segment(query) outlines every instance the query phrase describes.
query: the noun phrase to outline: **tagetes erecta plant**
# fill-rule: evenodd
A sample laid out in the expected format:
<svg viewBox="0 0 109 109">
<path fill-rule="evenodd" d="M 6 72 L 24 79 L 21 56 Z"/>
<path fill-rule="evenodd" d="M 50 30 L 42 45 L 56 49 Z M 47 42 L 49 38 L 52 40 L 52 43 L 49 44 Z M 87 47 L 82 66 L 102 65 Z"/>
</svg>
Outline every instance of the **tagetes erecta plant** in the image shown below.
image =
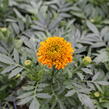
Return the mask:
<svg viewBox="0 0 109 109">
<path fill-rule="evenodd" d="M 59 69 L 63 69 L 68 63 L 72 62 L 73 58 L 72 56 L 74 52 L 74 48 L 72 47 L 71 43 L 66 41 L 64 38 L 56 36 L 51 37 L 48 38 L 44 41 L 40 42 L 40 45 L 37 53 L 38 59 L 39 62 L 43 64 L 48 66 L 49 68 L 53 68 L 51 67 L 55 66 L 55 68 L 59 70 Z"/>
</svg>

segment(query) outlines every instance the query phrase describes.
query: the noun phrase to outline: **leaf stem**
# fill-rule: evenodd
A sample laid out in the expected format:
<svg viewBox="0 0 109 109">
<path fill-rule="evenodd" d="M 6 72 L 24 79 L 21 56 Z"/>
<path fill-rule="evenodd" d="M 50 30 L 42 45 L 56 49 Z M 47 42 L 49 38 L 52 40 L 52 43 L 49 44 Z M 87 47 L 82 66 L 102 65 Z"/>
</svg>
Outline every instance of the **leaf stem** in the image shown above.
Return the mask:
<svg viewBox="0 0 109 109">
<path fill-rule="evenodd" d="M 73 75 L 82 68 L 82 63 L 74 70 L 73 71 L 72 73 Z"/>
</svg>

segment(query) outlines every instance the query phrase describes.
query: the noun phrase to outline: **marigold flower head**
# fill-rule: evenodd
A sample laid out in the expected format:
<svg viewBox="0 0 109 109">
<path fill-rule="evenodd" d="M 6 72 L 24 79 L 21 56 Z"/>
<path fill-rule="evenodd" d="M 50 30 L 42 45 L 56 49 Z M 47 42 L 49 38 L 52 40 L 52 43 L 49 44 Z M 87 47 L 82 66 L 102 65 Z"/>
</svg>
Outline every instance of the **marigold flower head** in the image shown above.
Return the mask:
<svg viewBox="0 0 109 109">
<path fill-rule="evenodd" d="M 32 62 L 31 60 L 25 60 L 24 63 L 25 66 L 30 66 Z"/>
<path fill-rule="evenodd" d="M 40 42 L 40 45 L 37 53 L 38 59 L 39 62 L 43 64 L 48 66 L 50 68 L 54 66 L 55 66 L 55 68 L 59 70 L 59 69 L 63 69 L 68 63 L 72 62 L 72 57 L 73 59 L 72 54 L 74 53 L 74 49 L 72 47 L 71 43 L 67 42 L 64 38 L 56 36 L 52 37 L 47 38 L 47 40 Z"/>
<path fill-rule="evenodd" d="M 83 59 L 83 63 L 86 65 L 91 63 L 92 61 L 91 57 L 87 56 L 86 55 Z"/>
</svg>

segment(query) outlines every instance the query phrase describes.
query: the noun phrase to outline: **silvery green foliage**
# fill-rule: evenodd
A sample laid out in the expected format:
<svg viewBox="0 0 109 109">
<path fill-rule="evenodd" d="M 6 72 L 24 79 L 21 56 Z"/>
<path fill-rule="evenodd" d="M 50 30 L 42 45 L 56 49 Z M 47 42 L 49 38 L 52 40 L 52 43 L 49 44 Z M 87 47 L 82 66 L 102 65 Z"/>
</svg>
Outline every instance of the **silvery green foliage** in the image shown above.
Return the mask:
<svg viewBox="0 0 109 109">
<path fill-rule="evenodd" d="M 108 92 L 109 78 L 109 30 L 108 26 L 109 22 L 108 18 L 109 6 L 109 1 L 99 0 L 38 0 L 0 0 L 0 27 L 7 27 L 9 30 L 9 32 L 4 33 L 0 31 L 0 87 L 1 85 L 0 93 L 0 97 L 3 98 L 3 102 L 0 98 L 0 109 L 2 105 L 5 108 L 6 103 L 10 109 L 12 108 L 10 102 L 20 106 L 25 105 L 29 107 L 29 109 L 104 109 L 109 107 L 109 95 L 104 94 Z M 52 69 L 47 69 L 46 67 L 42 67 L 37 65 L 36 52 L 39 45 L 39 42 L 45 40 L 46 38 L 55 35 L 60 36 L 71 42 L 73 47 L 75 48 L 74 62 L 67 67 L 63 70 L 54 75 L 53 80 L 53 84 L 51 80 L 52 76 L 50 74 Z M 24 63 L 25 59 L 31 59 L 37 68 L 35 70 L 34 74 L 42 72 L 46 72 L 46 74 L 39 82 L 31 77 L 27 78 L 26 76 L 28 72 L 25 68 Z M 93 60 L 92 64 L 83 67 L 75 73 L 74 71 L 82 60 L 82 58 L 87 55 L 90 56 Z M 100 99 L 93 97 L 93 92 L 95 92 L 98 91 L 103 95 Z M 6 96 L 3 95 L 4 89 L 8 92 Z M 21 78 L 17 80 L 16 78 L 19 73 Z M 16 80 L 15 86 L 11 83 Z M 29 72 L 31 74 L 33 72 Z"/>
</svg>

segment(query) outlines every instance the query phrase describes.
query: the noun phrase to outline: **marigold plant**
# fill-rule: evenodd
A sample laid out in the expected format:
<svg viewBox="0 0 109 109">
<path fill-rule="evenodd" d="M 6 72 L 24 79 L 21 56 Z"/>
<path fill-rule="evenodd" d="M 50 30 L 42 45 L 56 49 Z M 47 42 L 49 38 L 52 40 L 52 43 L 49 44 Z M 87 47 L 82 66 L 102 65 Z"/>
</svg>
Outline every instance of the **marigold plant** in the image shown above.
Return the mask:
<svg viewBox="0 0 109 109">
<path fill-rule="evenodd" d="M 50 68 L 54 66 L 55 66 L 55 68 L 59 70 L 59 69 L 63 69 L 68 63 L 72 62 L 73 58 L 72 56 L 74 52 L 74 47 L 73 49 L 71 43 L 67 42 L 64 38 L 56 36 L 52 37 L 46 38 L 48 39 L 42 42 L 40 42 L 40 45 L 37 53 L 38 59 L 39 62 L 46 65 Z"/>
<path fill-rule="evenodd" d="M 109 0 L 0 0 L 0 109 L 109 109 L 109 26 Z"/>
</svg>

